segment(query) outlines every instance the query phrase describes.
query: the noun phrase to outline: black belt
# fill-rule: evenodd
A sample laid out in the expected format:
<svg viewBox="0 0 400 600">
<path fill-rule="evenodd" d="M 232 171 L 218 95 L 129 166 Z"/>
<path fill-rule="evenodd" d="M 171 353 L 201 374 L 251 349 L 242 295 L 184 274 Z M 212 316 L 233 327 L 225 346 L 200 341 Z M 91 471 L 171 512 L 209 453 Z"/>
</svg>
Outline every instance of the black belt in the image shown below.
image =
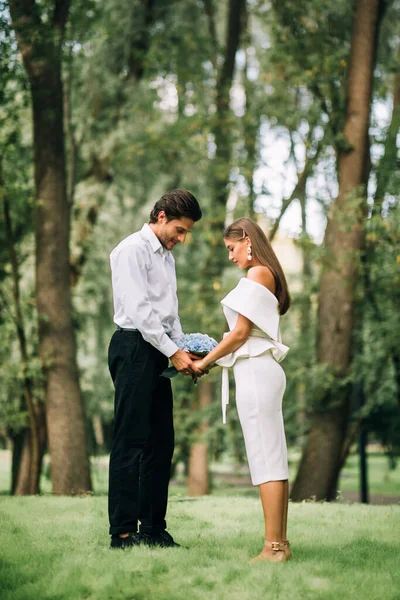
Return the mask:
<svg viewBox="0 0 400 600">
<path fill-rule="evenodd" d="M 130 328 L 122 328 L 119 326 L 117 326 L 117 330 L 123 332 L 140 332 L 136 329 Z"/>
</svg>

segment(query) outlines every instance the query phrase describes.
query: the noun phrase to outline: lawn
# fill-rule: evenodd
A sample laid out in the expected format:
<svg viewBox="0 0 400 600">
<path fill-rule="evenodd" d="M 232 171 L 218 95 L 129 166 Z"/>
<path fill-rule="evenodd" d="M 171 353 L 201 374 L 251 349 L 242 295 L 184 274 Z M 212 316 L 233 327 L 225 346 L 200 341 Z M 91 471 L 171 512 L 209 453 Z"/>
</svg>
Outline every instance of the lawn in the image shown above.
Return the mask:
<svg viewBox="0 0 400 600">
<path fill-rule="evenodd" d="M 2 451 L 0 455 L 0 518 L 2 541 L 0 548 L 0 600 L 115 600 L 194 600 L 198 599 L 217 600 L 275 599 L 292 600 L 344 600 L 400 600 L 400 505 L 370 506 L 342 503 L 311 503 L 291 504 L 289 534 L 292 544 L 294 560 L 285 564 L 249 564 L 249 560 L 261 549 L 263 538 L 262 513 L 256 489 L 246 484 L 246 471 L 235 475 L 241 485 L 227 484 L 226 465 L 214 466 L 214 495 L 197 499 L 188 498 L 181 477 L 171 487 L 167 527 L 177 540 L 187 548 L 161 549 L 136 548 L 123 552 L 109 550 L 106 489 L 107 461 L 103 458 L 93 460 L 93 477 L 96 495 L 76 498 L 53 497 L 45 492 L 50 489 L 48 480 L 43 479 L 44 496 L 27 498 L 11 498 L 6 495 L 9 479 L 9 453 Z M 399 493 L 399 468 L 389 472 L 384 457 L 378 454 L 370 457 L 370 478 L 372 491 L 389 495 Z M 357 490 L 357 457 L 350 457 L 342 476 L 341 488 Z"/>
<path fill-rule="evenodd" d="M 400 505 L 368 506 L 353 504 L 303 503 L 290 505 L 290 536 L 294 559 L 286 564 L 249 564 L 249 559 L 261 549 L 263 537 L 261 512 L 258 499 L 247 497 L 205 497 L 198 499 L 172 497 L 169 504 L 168 525 L 175 538 L 187 548 L 171 549 L 134 548 L 126 551 L 108 550 L 106 497 L 102 496 L 13 498 L 2 496 L 0 500 L 0 525 L 2 533 L 0 552 L 0 599 L 5 600 L 78 600 L 82 599 L 99 600 L 197 600 L 251 600 L 270 598 L 278 600 L 338 599 L 365 600 L 400 600 Z"/>
</svg>

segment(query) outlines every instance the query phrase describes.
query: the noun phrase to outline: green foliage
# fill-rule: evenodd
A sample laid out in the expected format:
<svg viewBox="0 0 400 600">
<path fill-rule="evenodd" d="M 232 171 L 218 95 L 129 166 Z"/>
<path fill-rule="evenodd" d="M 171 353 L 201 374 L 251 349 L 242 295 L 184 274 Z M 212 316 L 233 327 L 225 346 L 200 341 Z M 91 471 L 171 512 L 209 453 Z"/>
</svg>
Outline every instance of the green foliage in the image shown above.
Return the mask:
<svg viewBox="0 0 400 600">
<path fill-rule="evenodd" d="M 22 307 L 25 323 L 25 329 L 27 340 L 28 362 L 24 370 L 21 361 L 20 349 L 16 333 L 16 325 L 11 293 L 4 281 L 1 285 L 1 297 L 3 305 L 2 316 L 4 320 L 0 325 L 2 343 L 0 347 L 0 421 L 2 428 L 1 438 L 6 433 L 11 437 L 27 426 L 27 415 L 23 392 L 24 379 L 27 375 L 31 379 L 32 385 L 34 402 L 44 402 L 43 381 L 41 363 L 38 357 L 38 346 L 36 320 L 36 312 L 29 283 L 25 281 L 23 286 Z"/>
<path fill-rule="evenodd" d="M 25 73 L 17 52 L 15 37 L 11 29 L 8 15 L 5 5 L 2 1 L 0 7 L 0 207 L 0 335 L 2 342 L 0 349 L 0 422 L 2 426 L 2 442 L 6 432 L 10 437 L 26 426 L 27 417 L 23 394 L 23 381 L 25 372 L 34 384 L 34 400 L 38 402 L 43 400 L 41 367 L 37 355 L 36 310 L 33 291 L 34 287 L 33 240 L 32 241 L 34 193 L 32 160 L 30 107 Z M 15 308 L 10 251 L 6 227 L 4 208 L 6 201 L 8 205 L 14 248 L 17 258 L 22 311 L 25 324 L 29 357 L 26 369 L 22 368 L 20 350 L 17 338 L 17 317 Z"/>
<path fill-rule="evenodd" d="M 9 271 L 7 265 L 9 261 L 9 256 L 4 225 L 3 204 L 3 198 L 7 197 L 10 207 L 10 216 L 13 228 L 13 235 L 16 243 L 22 240 L 32 229 L 32 202 L 33 186 L 32 177 L 31 126 L 25 73 L 17 54 L 15 38 L 11 30 L 8 15 L 3 2 L 0 2 L 0 160 L 0 202 L 1 206 L 0 221 L 0 283 Z"/>
<path fill-rule="evenodd" d="M 355 345 L 354 376 L 363 381 L 367 402 L 364 410 L 369 428 L 378 438 L 391 456 L 400 456 L 400 417 L 399 413 L 400 393 L 400 365 L 399 361 L 400 335 L 400 317 L 398 309 L 400 302 L 400 206 L 396 205 L 385 217 L 377 216 L 370 219 L 366 227 L 366 257 L 364 262 L 363 283 L 359 291 L 358 309 L 363 314 L 363 325 L 359 335 L 361 353 Z"/>
</svg>

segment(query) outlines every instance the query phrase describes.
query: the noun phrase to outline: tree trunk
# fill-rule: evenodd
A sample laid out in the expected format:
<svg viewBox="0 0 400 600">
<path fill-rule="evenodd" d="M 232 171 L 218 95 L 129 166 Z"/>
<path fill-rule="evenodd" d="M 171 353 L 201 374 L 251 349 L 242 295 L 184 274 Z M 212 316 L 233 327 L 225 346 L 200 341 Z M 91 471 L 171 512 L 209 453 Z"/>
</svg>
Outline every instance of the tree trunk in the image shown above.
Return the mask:
<svg viewBox="0 0 400 600">
<path fill-rule="evenodd" d="M 13 471 L 12 494 L 17 495 L 23 495 L 36 494 L 40 492 L 40 478 L 47 437 L 46 427 L 45 408 L 43 404 L 39 402 L 34 405 L 36 427 L 35 431 L 36 437 L 35 444 L 35 452 L 32 451 L 33 442 L 32 429 L 27 429 L 22 432 L 22 443 L 19 449 L 17 443 L 13 449 Z M 14 459 L 14 451 L 16 451 L 17 455 Z"/>
<path fill-rule="evenodd" d="M 307 228 L 307 207 L 306 182 L 305 180 L 302 193 L 299 192 L 298 197 L 301 208 L 302 230 L 302 237 L 303 241 L 302 248 L 302 293 L 299 301 L 300 307 L 300 333 L 303 344 L 307 344 L 311 342 L 310 337 L 312 306 L 310 296 L 310 290 L 312 274 L 312 269 L 310 257 L 310 249 Z M 304 438 L 307 407 L 307 401 L 306 386 L 301 380 L 297 385 L 297 423 L 299 433 L 297 438 L 302 446 L 304 442 Z M 308 369 L 311 363 L 309 352 L 305 352 L 304 355 L 305 368 Z"/>
<path fill-rule="evenodd" d="M 292 499 L 296 501 L 310 498 L 331 500 L 335 497 L 343 444 L 347 434 L 349 407 L 349 386 L 339 383 L 347 375 L 351 357 L 351 343 L 353 328 L 354 291 L 357 274 L 358 255 L 363 241 L 362 225 L 365 214 L 366 163 L 369 151 L 368 140 L 369 113 L 372 94 L 373 71 L 381 9 L 380 0 L 357 0 L 356 4 L 351 45 L 351 53 L 347 84 L 347 104 L 344 133 L 351 147 L 350 151 L 339 154 L 339 194 L 329 213 L 325 241 L 327 255 L 321 278 L 318 323 L 318 334 L 317 347 L 319 364 L 325 365 L 334 378 L 334 385 L 324 394 L 319 407 L 312 416 L 310 431 L 292 491 Z"/>
<path fill-rule="evenodd" d="M 208 444 L 201 438 L 208 429 L 208 423 L 204 422 L 200 425 L 198 432 L 200 440 L 191 445 L 189 461 L 189 468 L 187 480 L 187 490 L 189 496 L 195 496 L 206 495 L 210 492 L 209 485 L 208 458 Z M 208 379 L 202 379 L 199 384 L 199 409 L 201 410 L 210 405 L 213 397 L 213 387 L 212 382 Z"/>
<path fill-rule="evenodd" d="M 92 424 L 93 430 L 96 446 L 96 454 L 101 454 L 104 450 L 104 437 L 103 432 L 102 421 L 100 415 L 95 414 L 92 418 Z"/>
<path fill-rule="evenodd" d="M 224 61 L 217 78 L 216 95 L 216 118 L 213 129 L 216 146 L 216 154 L 213 167 L 214 192 L 217 205 L 225 209 L 226 205 L 231 164 L 231 145 L 232 115 L 230 108 L 230 91 L 234 77 L 236 53 L 238 49 L 243 25 L 245 0 L 230 0 L 228 12 L 227 33 Z"/>
<path fill-rule="evenodd" d="M 223 247 L 221 238 L 225 223 L 229 177 L 231 166 L 231 130 L 230 91 L 234 74 L 236 53 L 238 49 L 243 23 L 243 17 L 245 0 L 230 0 L 228 12 L 227 33 L 224 60 L 220 71 L 217 76 L 216 103 L 217 108 L 213 131 L 216 144 L 216 155 L 212 165 L 212 172 L 211 176 L 213 200 L 212 209 L 212 217 L 206 225 L 206 233 L 209 242 L 208 251 L 204 258 L 204 267 L 202 271 L 200 295 L 205 307 L 213 306 L 215 302 L 215 291 L 219 285 L 224 264 L 224 257 L 221 252 Z M 207 459 L 208 449 L 203 443 L 194 446 L 189 463 L 188 485 L 193 489 L 206 490 L 198 493 L 208 493 L 209 488 Z M 200 400 L 200 406 L 211 402 L 213 397 L 213 382 L 201 380 L 199 388 Z M 213 4 L 207 0 L 205 6 L 209 20 L 214 50 L 218 47 L 215 36 Z M 213 332 L 212 311 L 205 309 L 202 321 L 202 329 L 212 335 L 217 335 Z M 201 484 L 196 483 L 198 478 L 197 469 L 201 469 L 203 480 Z M 207 426 L 205 422 L 202 426 L 203 432 Z M 214 56 L 215 67 L 217 63 Z"/>
<path fill-rule="evenodd" d="M 16 433 L 10 432 L 9 438 L 11 441 L 11 450 L 12 454 L 11 469 L 11 495 L 14 495 L 19 475 L 22 458 L 23 451 L 25 444 L 25 440 L 27 429 L 28 428 L 24 428 Z"/>
<path fill-rule="evenodd" d="M 67 494 L 91 490 L 90 467 L 87 446 L 85 416 L 79 385 L 75 340 L 73 331 L 71 294 L 69 276 L 70 207 L 67 200 L 63 119 L 63 94 L 61 76 L 62 41 L 69 10 L 69 0 L 55 2 L 53 17 L 48 24 L 42 22 L 39 6 L 27 0 L 9 0 L 11 17 L 30 83 L 33 109 L 35 185 L 36 190 L 35 227 L 36 253 L 36 296 L 39 324 L 39 348 L 45 377 L 46 411 L 53 490 L 54 494 Z"/>
<path fill-rule="evenodd" d="M 257 165 L 258 143 L 258 132 L 260 124 L 260 112 L 257 105 L 254 106 L 256 97 L 255 88 L 255 83 L 248 78 L 249 62 L 249 49 L 252 45 L 251 25 L 246 3 L 244 4 L 244 39 L 246 46 L 245 51 L 245 61 L 243 69 L 243 84 L 245 95 L 245 111 L 243 117 L 243 133 L 245 153 L 245 161 L 242 167 L 242 171 L 246 181 L 248 188 L 247 217 L 255 219 L 255 204 L 256 196 L 254 188 L 254 174 Z"/>
<path fill-rule="evenodd" d="M 20 289 L 19 282 L 20 278 L 18 260 L 16 251 L 8 197 L 6 192 L 3 192 L 3 211 L 6 236 L 10 260 L 12 281 L 16 331 L 20 349 L 22 371 L 23 369 L 23 394 L 25 407 L 28 415 L 28 421 L 29 427 L 23 436 L 22 447 L 17 449 L 17 455 L 20 459 L 18 471 L 15 471 L 15 462 L 13 463 L 12 492 L 19 495 L 36 494 L 38 490 L 44 447 L 46 436 L 44 432 L 43 448 L 41 448 L 40 435 L 40 424 L 38 418 L 41 406 L 35 405 L 34 396 L 34 383 L 28 372 L 28 355 L 24 322 L 20 299 Z M 0 188 L 4 187 L 2 167 L 2 157 L 0 157 Z M 21 468 L 23 464 L 26 468 Z"/>
</svg>

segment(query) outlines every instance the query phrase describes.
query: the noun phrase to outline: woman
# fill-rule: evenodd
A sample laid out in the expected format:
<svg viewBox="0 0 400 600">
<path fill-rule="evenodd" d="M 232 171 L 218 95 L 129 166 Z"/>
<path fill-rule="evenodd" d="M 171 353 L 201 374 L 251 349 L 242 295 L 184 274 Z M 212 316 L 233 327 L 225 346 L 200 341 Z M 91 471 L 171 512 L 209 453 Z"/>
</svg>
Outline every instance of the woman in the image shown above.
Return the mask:
<svg viewBox="0 0 400 600">
<path fill-rule="evenodd" d="M 221 302 L 230 331 L 216 347 L 204 358 L 195 364 L 205 372 L 213 362 L 223 367 L 222 403 L 224 423 L 229 398 L 228 381 L 228 368 L 233 367 L 236 390 L 236 403 L 243 433 L 252 482 L 259 487 L 265 522 L 265 542 L 262 552 L 252 560 L 286 561 L 291 555 L 286 533 L 288 502 L 288 474 L 287 453 L 282 411 L 282 400 L 286 384 L 284 371 L 277 361 L 283 360 L 289 349 L 280 342 L 279 316 L 286 313 L 290 305 L 290 298 L 284 273 L 270 244 L 260 227 L 249 218 L 240 218 L 227 228 L 224 234 L 225 245 L 229 252 L 229 259 L 241 270 L 249 268 L 247 274 Z"/>
</svg>

